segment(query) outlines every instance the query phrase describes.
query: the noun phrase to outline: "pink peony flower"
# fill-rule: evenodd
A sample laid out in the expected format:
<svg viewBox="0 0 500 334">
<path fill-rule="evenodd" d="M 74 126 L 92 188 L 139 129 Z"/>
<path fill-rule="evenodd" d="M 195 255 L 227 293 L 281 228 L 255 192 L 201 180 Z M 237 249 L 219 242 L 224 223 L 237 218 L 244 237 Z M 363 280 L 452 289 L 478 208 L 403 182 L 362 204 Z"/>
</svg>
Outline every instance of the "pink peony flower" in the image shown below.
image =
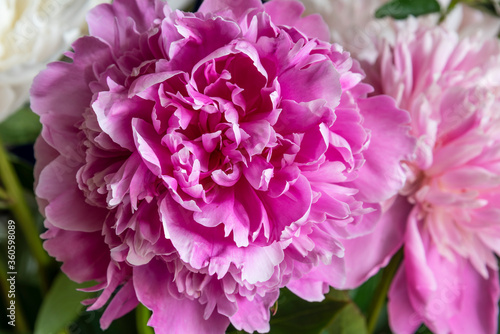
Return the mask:
<svg viewBox="0 0 500 334">
<path fill-rule="evenodd" d="M 377 55 L 376 41 L 380 41 L 381 37 L 394 41 L 394 30 L 399 21 L 388 17 L 380 19 L 375 19 L 375 11 L 389 0 L 299 0 L 306 6 L 306 13 L 315 12 L 321 12 L 330 29 L 332 41 L 341 44 L 355 59 L 375 62 Z M 433 13 L 405 20 L 406 24 L 417 19 L 421 24 L 440 25 L 459 32 L 460 36 L 472 36 L 486 39 L 496 37 L 500 28 L 500 18 L 468 6 L 459 1 L 443 21 L 439 24 L 441 13 Z M 451 0 L 438 0 L 443 12 L 450 4 Z"/>
<path fill-rule="evenodd" d="M 113 4 L 99 6 L 89 14 L 90 36 L 77 40 L 68 56 L 73 62 L 55 62 L 37 77 L 32 88 L 32 107 L 41 117 L 43 132 L 36 145 L 36 192 L 48 231 L 43 235 L 47 251 L 63 263 L 62 270 L 76 282 L 91 280 L 101 282 L 92 290 L 103 290 L 98 298 L 87 301 L 91 310 L 101 308 L 116 291 L 100 321 L 103 328 L 141 303 L 153 311 L 149 324 L 159 333 L 223 333 L 230 322 L 240 330 L 265 332 L 269 330 L 269 307 L 277 300 L 280 288 L 286 286 L 308 300 L 320 300 L 330 285 L 343 286 L 345 277 L 343 240 L 370 233 L 380 214 L 379 203 L 395 195 L 406 179 L 400 161 L 413 150 L 413 142 L 407 134 L 408 113 L 394 107 L 394 99 L 384 96 L 365 98 L 371 87 L 360 82 L 364 76 L 357 63 L 337 45 L 327 44 L 328 30 L 317 15 L 300 18 L 304 6 L 294 1 L 273 0 L 263 5 L 258 0 L 206 0 L 197 13 L 172 12 L 164 1 L 136 0 L 115 0 Z"/>
<path fill-rule="evenodd" d="M 398 106 L 409 111 L 412 118 L 412 133 L 417 139 L 416 155 L 406 163 L 408 180 L 395 204 L 386 203 L 387 210 L 373 234 L 346 243 L 346 264 L 358 259 L 354 256 L 349 259 L 350 248 L 376 246 L 390 228 L 392 234 L 404 236 L 404 261 L 391 286 L 388 308 L 391 326 L 395 333 L 413 333 L 423 321 L 434 333 L 497 333 L 498 301 L 500 294 L 497 259 L 494 254 L 500 254 L 500 109 L 500 48 L 498 40 L 494 39 L 485 42 L 480 38 L 460 38 L 457 33 L 440 27 L 406 24 L 397 27 L 395 43 L 380 40 L 380 51 L 376 64 L 363 64 L 377 93 L 389 94 L 395 98 Z M 377 271 L 402 244 L 401 239 L 386 238 L 387 243 L 361 267 L 357 267 L 348 280 L 356 285 Z"/>
</svg>

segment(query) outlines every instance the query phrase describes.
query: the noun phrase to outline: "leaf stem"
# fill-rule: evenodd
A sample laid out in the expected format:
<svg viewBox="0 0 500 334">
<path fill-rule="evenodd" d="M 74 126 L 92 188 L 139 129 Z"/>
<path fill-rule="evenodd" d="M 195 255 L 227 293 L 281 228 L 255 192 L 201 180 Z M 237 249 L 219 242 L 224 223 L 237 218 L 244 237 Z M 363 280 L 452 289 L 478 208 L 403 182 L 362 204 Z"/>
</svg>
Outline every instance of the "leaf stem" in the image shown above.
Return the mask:
<svg viewBox="0 0 500 334">
<path fill-rule="evenodd" d="M 8 195 L 6 191 L 2 188 L 0 186 L 0 199 L 2 200 L 6 200 L 8 199 Z"/>
<path fill-rule="evenodd" d="M 45 272 L 51 261 L 51 259 L 43 248 L 41 240 L 38 233 L 35 221 L 27 204 L 24 196 L 22 187 L 12 165 L 9 160 L 7 152 L 0 138 L 0 179 L 8 195 L 9 199 L 10 209 L 26 240 L 31 253 L 37 262 L 42 289 L 43 291 L 47 291 L 48 287 L 48 283 Z"/>
<path fill-rule="evenodd" d="M 154 334 L 154 329 L 146 325 L 151 315 L 151 311 L 142 304 L 139 304 L 136 309 L 136 322 L 137 330 L 139 334 Z"/>
<path fill-rule="evenodd" d="M 373 298 L 368 311 L 367 319 L 367 323 L 368 333 L 374 333 L 375 327 L 377 323 L 379 316 L 381 310 L 386 300 L 387 293 L 389 289 L 391 283 L 403 258 L 403 248 L 401 248 L 392 258 L 388 265 L 383 271 L 382 277 L 377 287 Z"/>
</svg>

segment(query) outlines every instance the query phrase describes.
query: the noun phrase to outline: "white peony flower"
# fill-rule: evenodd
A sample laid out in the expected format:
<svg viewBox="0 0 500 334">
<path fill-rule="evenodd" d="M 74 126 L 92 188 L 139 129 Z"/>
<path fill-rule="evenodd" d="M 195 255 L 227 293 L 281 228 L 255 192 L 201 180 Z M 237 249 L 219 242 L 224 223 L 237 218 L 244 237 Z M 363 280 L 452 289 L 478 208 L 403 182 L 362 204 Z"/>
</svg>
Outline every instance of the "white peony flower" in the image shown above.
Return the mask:
<svg viewBox="0 0 500 334">
<path fill-rule="evenodd" d="M 30 86 L 35 75 L 44 68 L 46 63 L 57 59 L 69 47 L 70 43 L 80 35 L 85 19 L 86 12 L 90 9 L 91 0 L 0 0 L 0 122 L 20 107 L 27 99 Z"/>
<path fill-rule="evenodd" d="M 81 35 L 87 33 L 85 17 L 89 9 L 98 4 L 105 2 L 111 2 L 111 0 L 0 0 L 0 122 L 18 109 L 21 105 L 27 101 L 32 80 L 46 64 L 59 58 L 70 46 L 73 41 Z M 193 0 L 168 0 L 172 8 L 186 8 Z"/>
<path fill-rule="evenodd" d="M 305 5 L 307 14 L 320 12 L 330 29 L 331 37 L 331 41 L 341 45 L 355 57 L 359 59 L 370 59 L 376 57 L 376 49 L 373 42 L 378 36 L 392 30 L 387 28 L 390 23 L 388 19 L 375 19 L 375 11 L 388 0 L 300 0 Z"/>
</svg>

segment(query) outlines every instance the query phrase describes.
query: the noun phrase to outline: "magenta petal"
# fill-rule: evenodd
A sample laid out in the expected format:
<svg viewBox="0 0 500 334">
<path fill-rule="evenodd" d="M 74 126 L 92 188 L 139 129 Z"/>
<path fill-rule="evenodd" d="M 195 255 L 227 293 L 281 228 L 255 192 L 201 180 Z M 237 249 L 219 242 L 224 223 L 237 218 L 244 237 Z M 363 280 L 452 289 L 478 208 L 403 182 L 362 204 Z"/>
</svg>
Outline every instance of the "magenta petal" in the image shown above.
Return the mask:
<svg viewBox="0 0 500 334">
<path fill-rule="evenodd" d="M 89 82 L 96 79 L 92 74 L 86 73 L 84 69 L 95 64 L 96 68 L 105 67 L 112 62 L 111 52 L 108 46 L 96 38 L 92 37 L 85 37 L 76 41 L 73 45 L 75 52 L 73 56 L 73 63 L 56 62 L 48 65 L 47 70 L 39 74 L 34 80 L 31 92 L 31 107 L 33 111 L 41 116 L 41 122 L 45 125 L 42 131 L 42 135 L 49 145 L 55 148 L 60 152 L 70 157 L 74 156 L 78 138 L 74 135 L 77 124 L 81 119 L 85 109 L 89 107 L 92 97 L 92 93 L 89 89 Z M 49 94 L 55 85 L 59 87 L 58 94 Z M 81 52 L 85 49 L 89 52 Z M 55 117 L 58 121 L 53 121 Z"/>
<path fill-rule="evenodd" d="M 246 179 L 255 190 L 259 190 L 266 191 L 268 190 L 269 183 L 273 175 L 274 167 L 270 163 L 265 161 L 262 157 L 256 156 L 248 165 L 248 167 L 243 169 L 243 173 Z"/>
<path fill-rule="evenodd" d="M 296 26 L 299 30 L 303 32 L 308 36 L 312 38 L 317 38 L 324 41 L 330 41 L 330 31 L 326 23 L 323 18 L 320 14 L 313 14 L 302 18 L 297 22 Z"/>
<path fill-rule="evenodd" d="M 164 224 L 164 228 L 178 252 L 181 259 L 196 269 L 208 267 L 211 275 L 217 273 L 220 278 L 227 273 L 230 264 L 234 264 L 241 272 L 241 278 L 252 284 L 268 280 L 273 274 L 276 266 L 283 261 L 283 250 L 277 242 L 264 247 L 255 245 L 251 245 L 245 248 L 238 247 L 228 240 L 222 238 L 223 232 L 219 229 L 208 229 L 195 222 L 188 211 L 180 207 L 167 195 L 161 202 L 160 211 Z"/>
<path fill-rule="evenodd" d="M 134 287 L 139 301 L 148 308 L 154 312 L 147 325 L 155 328 L 155 332 L 159 334 L 182 333 L 219 334 L 224 332 L 229 324 L 228 318 L 214 311 L 209 318 L 204 318 L 204 311 L 205 307 L 197 300 L 191 300 L 185 297 L 178 297 L 171 295 L 169 285 L 171 285 L 174 278 L 173 274 L 169 272 L 165 263 L 160 259 L 156 259 L 146 265 L 134 267 Z"/>
<path fill-rule="evenodd" d="M 275 139 L 275 131 L 269 122 L 265 120 L 260 121 L 255 121 L 247 123 L 243 123 L 240 128 L 249 135 L 249 138 L 243 141 L 242 145 L 250 155 L 257 155 L 262 153 L 265 148 L 269 146 L 274 144 Z"/>
<path fill-rule="evenodd" d="M 424 319 L 420 314 L 416 312 L 412 306 L 407 289 L 406 271 L 404 267 L 401 267 L 398 271 L 391 285 L 388 295 L 388 305 L 389 321 L 391 329 L 396 333 L 407 334 L 413 334 L 417 330 Z"/>
<path fill-rule="evenodd" d="M 389 297 L 395 300 L 394 306 L 389 305 L 391 324 L 395 330 L 406 324 L 399 322 L 399 311 L 405 308 L 413 308 L 416 314 L 413 318 L 422 320 L 434 332 L 449 332 L 454 327 L 460 326 L 469 327 L 472 331 L 488 329 L 489 333 L 494 332 L 497 309 L 496 302 L 499 296 L 497 276 L 492 274 L 489 279 L 483 279 L 468 260 L 452 253 L 453 260 L 445 258 L 439 253 L 428 232 L 421 223 L 416 220 L 413 211 L 408 222 L 408 227 L 406 233 L 406 239 L 404 265 L 405 274 L 404 282 L 398 282 L 391 290 Z M 472 303 L 482 311 L 470 313 L 469 307 Z M 467 314 L 466 321 L 462 322 L 457 319 L 463 319 L 466 312 Z M 484 293 L 488 298 L 477 297 Z M 488 292 L 482 292 L 488 286 Z"/>
<path fill-rule="evenodd" d="M 124 48 L 131 47 L 130 40 L 137 40 L 140 33 L 147 31 L 155 18 L 162 18 L 164 15 L 163 11 L 165 7 L 163 1 L 159 0 L 138 0 L 134 1 L 122 0 L 118 0 L 112 5 L 106 4 L 96 7 L 90 11 L 87 18 L 91 35 L 96 36 L 107 42 L 108 44 L 113 45 L 117 43 Z M 122 32 L 128 28 L 136 32 L 136 36 L 126 35 Z M 129 26 L 131 22 L 134 24 L 133 29 Z"/>
<path fill-rule="evenodd" d="M 161 145 L 161 139 L 155 131 L 152 125 L 141 119 L 136 118 L 132 120 L 133 134 L 135 145 L 140 153 L 141 157 L 152 173 L 158 176 L 161 175 L 165 165 L 170 163 L 170 155 L 167 149 Z"/>
<path fill-rule="evenodd" d="M 360 171 L 358 179 L 354 183 L 360 190 L 359 199 L 373 202 L 379 202 L 389 198 L 404 185 L 406 178 L 402 167 L 400 161 L 408 158 L 413 152 L 415 141 L 407 134 L 409 129 L 406 124 L 410 121 L 408 113 L 395 107 L 394 102 L 390 97 L 384 96 L 378 96 L 360 100 L 359 104 L 364 121 L 364 125 L 371 131 L 370 149 L 365 152 L 364 156 L 366 163 Z M 399 144 L 394 146 L 394 141 Z"/>
<path fill-rule="evenodd" d="M 327 24 L 326 24 L 321 16 L 317 14 L 308 16 L 303 18 L 301 16 L 305 9 L 304 5 L 301 2 L 292 0 L 271 0 L 273 1 L 266 2 L 264 6 L 266 12 L 270 15 L 272 20 L 275 24 L 289 26 L 295 26 L 305 33 L 311 38 L 315 37 L 328 42 L 330 38 L 330 31 Z M 282 10 L 285 6 L 288 10 Z"/>
<path fill-rule="evenodd" d="M 364 236 L 355 238 L 342 240 L 342 243 L 345 248 L 346 277 L 345 289 L 352 289 L 359 286 L 369 278 L 377 273 L 379 269 L 386 266 L 389 262 L 391 258 L 403 244 L 407 218 L 411 208 L 411 206 L 404 197 L 398 197 L 387 211 L 383 213 L 381 218 L 375 227 L 374 231 Z"/>
<path fill-rule="evenodd" d="M 237 20 L 248 11 L 254 9 L 260 9 L 262 5 L 261 1 L 257 0 L 204 0 L 198 11 L 198 12 L 205 13 L 215 13 L 219 12 L 224 15 L 231 15 L 231 18 Z"/>
<path fill-rule="evenodd" d="M 133 194 L 139 193 L 137 189 L 143 185 L 134 184 L 132 183 L 136 176 L 140 170 L 140 165 L 142 161 L 138 153 L 134 152 L 126 161 L 116 173 L 113 177 L 108 179 L 109 184 L 108 187 L 109 191 L 107 201 L 109 206 L 114 207 L 120 204 L 128 193 Z M 137 196 L 131 200 L 136 204 Z M 136 205 L 133 206 L 137 209 Z"/>
<path fill-rule="evenodd" d="M 439 284 L 428 297 L 423 304 L 416 303 L 415 291 L 424 286 L 425 282 L 420 282 L 418 286 L 413 286 L 405 268 L 401 268 L 393 281 L 389 294 L 388 310 L 391 328 L 398 333 L 413 333 L 423 321 L 433 332 L 472 333 L 489 333 L 493 334 L 497 332 L 498 300 L 500 293 L 497 273 L 490 270 L 490 277 L 486 280 L 475 270 L 469 262 L 462 259 L 457 259 L 457 263 L 447 263 L 445 259 L 441 267 L 434 267 L 434 273 L 439 280 Z"/>
<path fill-rule="evenodd" d="M 100 325 L 103 330 L 107 329 L 113 320 L 117 319 L 131 311 L 136 308 L 139 303 L 137 299 L 132 281 L 131 280 L 123 286 L 113 298 L 107 307 L 100 320 Z"/>
<path fill-rule="evenodd" d="M 438 283 L 432 269 L 427 262 L 427 254 L 426 245 L 429 239 L 429 233 L 421 233 L 422 229 L 421 223 L 417 219 L 418 210 L 414 207 L 409 216 L 407 222 L 407 228 L 405 238 L 405 250 L 404 248 L 405 259 L 404 263 L 407 273 L 408 284 L 414 289 L 412 296 L 412 303 L 417 307 L 422 308 L 426 301 L 431 297 L 433 292 L 437 289 Z"/>
<path fill-rule="evenodd" d="M 213 133 L 206 133 L 202 135 L 202 140 L 203 146 L 206 151 L 210 153 L 214 151 L 216 149 L 217 145 L 220 145 L 221 139 L 221 131 L 217 131 Z"/>
<path fill-rule="evenodd" d="M 238 247 L 245 247 L 249 245 L 249 242 L 254 240 L 262 228 L 268 239 L 269 237 L 270 223 L 263 205 L 253 189 L 247 185 L 243 181 L 236 192 L 232 189 L 222 189 L 212 202 L 200 205 L 201 211 L 193 213 L 193 219 L 197 222 L 208 227 L 214 227 L 220 224 L 224 226 L 225 235 L 233 234 L 234 241 Z"/>
<path fill-rule="evenodd" d="M 324 227 L 330 233 L 341 239 L 350 239 L 360 237 L 371 233 L 374 229 L 381 216 L 381 208 L 379 204 L 373 204 L 365 203 L 363 207 L 359 207 L 360 202 L 356 202 L 351 204 L 357 215 L 352 218 L 354 219 L 340 220 L 335 220 L 332 222 L 327 222 Z"/>
<path fill-rule="evenodd" d="M 282 91 L 282 95 L 284 99 L 291 100 L 298 102 L 309 102 L 315 100 L 327 100 L 329 108 L 337 106 L 340 99 L 341 88 L 340 87 L 339 74 L 334 66 L 331 62 L 325 60 L 316 62 L 302 68 L 287 71 L 278 77 Z"/>
<path fill-rule="evenodd" d="M 342 219 L 347 219 L 352 213 L 350 205 L 355 200 L 351 197 L 358 191 L 354 189 L 345 188 L 340 186 L 320 182 L 312 183 L 312 190 L 320 194 L 319 199 L 312 206 L 309 219 L 320 222 L 324 222 L 327 218 Z"/>
<path fill-rule="evenodd" d="M 301 16 L 305 9 L 304 5 L 300 1 L 286 0 L 274 0 L 267 2 L 264 6 L 265 12 L 269 14 L 272 20 L 275 24 L 282 25 L 293 26 L 299 21 Z M 285 6 L 288 10 L 282 10 Z"/>
<path fill-rule="evenodd" d="M 71 279 L 79 283 L 92 280 L 100 281 L 106 277 L 106 272 L 110 257 L 107 245 L 105 244 L 100 232 L 94 232 L 90 233 L 67 231 L 56 228 L 49 225 L 49 230 L 41 236 L 47 240 L 44 243 L 44 247 L 51 256 L 55 257 L 58 261 L 63 262 L 62 271 L 68 275 Z"/>
<path fill-rule="evenodd" d="M 304 133 L 304 135 L 300 144 L 300 150 L 297 154 L 296 161 L 302 164 L 313 164 L 319 161 L 324 155 L 328 148 L 328 130 L 324 124 L 321 124 Z"/>
<path fill-rule="evenodd" d="M 44 139 L 42 136 L 39 136 L 36 141 L 34 146 L 35 158 L 37 162 L 35 165 L 34 175 L 35 177 L 34 189 L 37 189 L 40 177 L 42 170 L 46 168 L 51 162 L 59 156 L 58 152 L 51 147 Z M 46 206 L 49 202 L 46 200 L 38 197 L 38 203 L 39 211 L 45 216 L 44 210 Z"/>
<path fill-rule="evenodd" d="M 80 190 L 75 177 L 76 172 L 74 167 L 69 167 L 64 157 L 60 156 L 48 165 L 41 173 L 38 178 L 38 185 L 36 189 L 37 196 L 49 202 L 45 208 L 45 214 L 47 219 L 52 225 L 66 230 L 90 232 L 100 230 L 107 213 L 107 211 L 100 208 L 94 208 L 85 202 L 84 193 Z M 70 211 L 66 210 L 69 206 L 73 209 Z"/>
<path fill-rule="evenodd" d="M 498 311 L 499 313 L 498 301 L 500 297 L 500 292 L 498 272 L 490 269 L 488 279 L 485 279 L 470 265 L 462 277 L 462 282 L 464 285 L 460 312 L 450 319 L 450 327 L 453 333 L 478 333 L 493 334 L 498 333 Z"/>
<path fill-rule="evenodd" d="M 239 330 L 243 330 L 247 332 L 251 332 L 256 331 L 260 333 L 266 333 L 270 331 L 269 321 L 271 316 L 269 309 L 276 301 L 279 295 L 279 291 L 273 291 L 272 293 L 268 293 L 263 297 L 257 296 L 251 301 L 246 298 L 237 298 L 238 309 L 237 313 L 230 317 L 231 323 Z"/>
<path fill-rule="evenodd" d="M 142 92 L 155 85 L 177 76 L 183 77 L 184 72 L 180 71 L 172 71 L 170 72 L 166 72 L 154 73 L 141 76 L 135 80 L 133 82 L 130 86 L 128 93 L 129 98 L 137 95 L 141 96 Z"/>
<path fill-rule="evenodd" d="M 284 195 L 275 198 L 265 195 L 261 196 L 262 201 L 268 210 L 268 216 L 273 220 L 276 232 L 280 232 L 287 226 L 295 223 L 298 224 L 305 222 L 310 211 L 312 200 L 312 196 L 310 184 L 305 177 L 300 176 Z"/>
<path fill-rule="evenodd" d="M 334 119 L 333 111 L 325 106 L 326 101 L 322 100 L 316 100 L 308 102 L 301 102 L 299 103 L 292 100 L 282 100 L 281 103 L 283 110 L 274 128 L 281 133 L 297 133 L 306 132 L 319 123 L 331 124 Z"/>
<path fill-rule="evenodd" d="M 306 300 L 310 302 L 319 302 L 325 299 L 325 295 L 330 289 L 329 285 L 321 280 L 316 280 L 313 278 L 304 277 L 302 278 L 291 282 L 287 284 L 287 288 L 292 292 L 301 298 Z"/>
<path fill-rule="evenodd" d="M 328 290 L 330 285 L 331 286 L 338 289 L 342 289 L 345 284 L 345 272 L 346 268 L 343 258 L 333 257 L 331 263 L 327 265 L 322 264 L 300 278 L 291 282 L 287 286 L 293 292 L 303 299 L 310 301 L 320 301 L 324 299 L 324 295 Z"/>
<path fill-rule="evenodd" d="M 232 171 L 227 173 L 219 169 L 212 172 L 212 173 L 211 177 L 213 181 L 219 185 L 226 187 L 231 187 L 235 185 L 239 180 L 241 176 L 241 170 L 239 166 L 234 166 Z"/>
<path fill-rule="evenodd" d="M 138 118 L 147 117 L 144 110 L 151 109 L 151 102 L 143 100 L 137 97 L 128 98 L 124 87 L 118 87 L 115 91 L 99 93 L 97 100 L 92 105 L 98 121 L 99 125 L 103 131 L 109 135 L 114 142 L 131 151 L 134 151 L 134 141 L 131 124 L 133 119 Z"/>
</svg>

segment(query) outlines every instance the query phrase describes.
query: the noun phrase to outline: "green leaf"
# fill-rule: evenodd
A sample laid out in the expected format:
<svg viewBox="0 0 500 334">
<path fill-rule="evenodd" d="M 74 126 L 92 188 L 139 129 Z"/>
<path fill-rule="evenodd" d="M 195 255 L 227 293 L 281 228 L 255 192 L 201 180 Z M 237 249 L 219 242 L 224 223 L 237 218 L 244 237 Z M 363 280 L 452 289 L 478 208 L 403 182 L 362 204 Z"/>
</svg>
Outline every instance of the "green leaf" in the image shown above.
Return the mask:
<svg viewBox="0 0 500 334">
<path fill-rule="evenodd" d="M 366 323 L 364 317 L 360 311 L 354 303 L 346 303 L 344 307 L 336 314 L 328 325 L 320 334 L 367 334 Z"/>
<path fill-rule="evenodd" d="M 378 285 L 382 277 L 382 270 L 378 273 L 369 279 L 359 287 L 357 289 L 349 291 L 350 295 L 352 299 L 357 305 L 360 309 L 360 310 L 366 314 L 372 301 L 374 295 Z"/>
<path fill-rule="evenodd" d="M 0 138 L 4 143 L 5 145 L 14 146 L 34 143 L 41 130 L 41 125 L 39 120 L 39 116 L 32 112 L 29 107 L 23 107 L 0 124 Z"/>
<path fill-rule="evenodd" d="M 50 290 L 44 300 L 36 319 L 34 334 L 56 334 L 61 332 L 75 320 L 82 311 L 84 306 L 80 302 L 89 297 L 88 293 L 78 291 L 75 289 L 91 286 L 90 282 L 83 285 L 73 282 L 64 273 L 59 272 L 52 285 Z"/>
<path fill-rule="evenodd" d="M 154 330 L 153 328 L 148 326 L 147 323 L 148 322 L 150 317 L 151 317 L 151 311 L 144 306 L 143 304 L 139 304 L 137 308 L 136 309 L 136 318 L 137 332 L 140 334 L 154 334 Z"/>
<path fill-rule="evenodd" d="M 382 18 L 388 16 L 392 17 L 396 19 L 403 19 L 411 15 L 416 16 L 433 13 L 440 12 L 440 7 L 439 3 L 435 0 L 393 0 L 383 5 L 376 11 L 375 16 L 377 18 Z"/>
<path fill-rule="evenodd" d="M 21 184 L 23 188 L 33 193 L 34 175 L 34 166 L 21 158 L 14 154 L 9 154 L 9 158 Z M 38 209 L 34 210 L 38 212 Z"/>
<path fill-rule="evenodd" d="M 278 307 L 276 315 L 272 317 L 270 322 L 271 326 L 270 334 L 286 334 L 290 333 L 313 334 L 327 334 L 331 333 L 342 334 L 361 334 L 366 333 L 366 325 L 363 316 L 359 310 L 349 298 L 347 292 L 332 290 L 322 302 L 308 302 L 296 296 L 288 290 L 282 289 L 278 303 Z"/>
</svg>

